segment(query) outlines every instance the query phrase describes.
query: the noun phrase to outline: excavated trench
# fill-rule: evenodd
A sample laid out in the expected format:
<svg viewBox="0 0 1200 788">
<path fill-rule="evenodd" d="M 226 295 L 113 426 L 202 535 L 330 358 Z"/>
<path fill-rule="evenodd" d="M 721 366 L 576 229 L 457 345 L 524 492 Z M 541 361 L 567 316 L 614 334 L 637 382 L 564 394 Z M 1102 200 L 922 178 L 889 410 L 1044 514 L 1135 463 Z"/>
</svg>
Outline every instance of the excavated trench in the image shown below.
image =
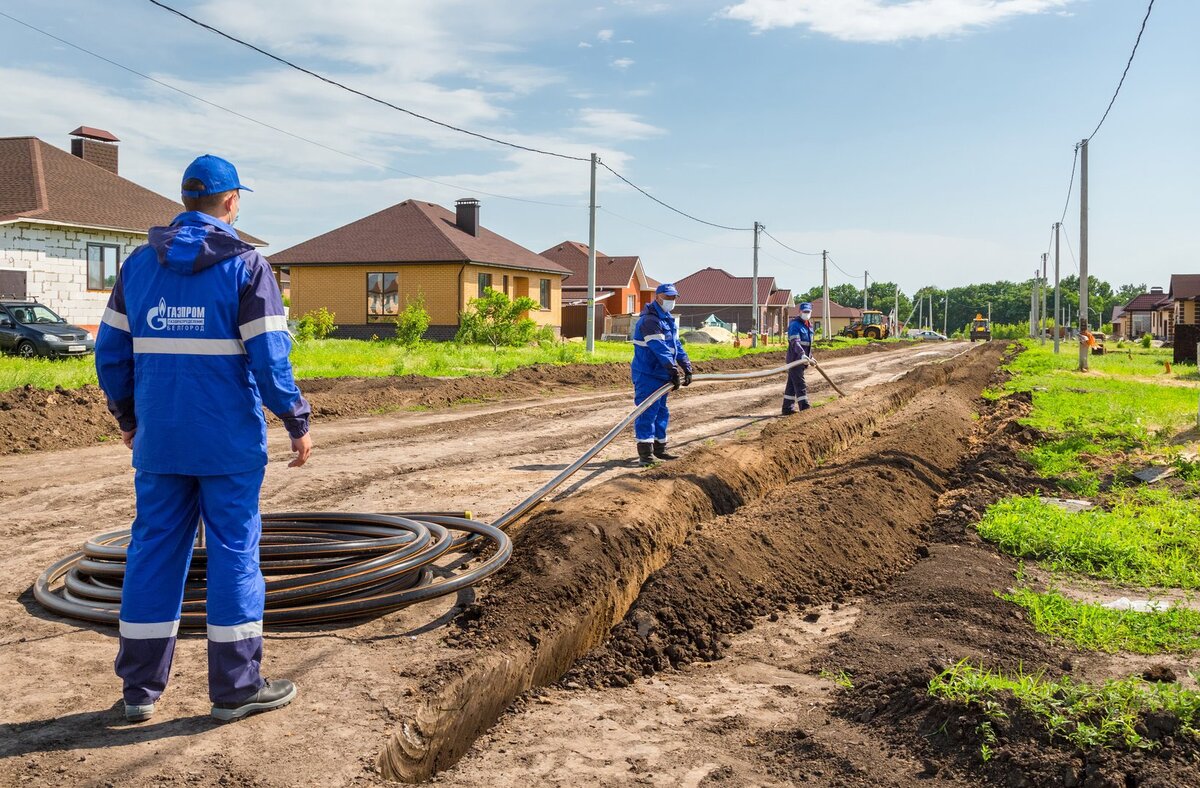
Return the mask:
<svg viewBox="0 0 1200 788">
<path fill-rule="evenodd" d="M 755 617 L 785 603 L 807 604 L 879 585 L 911 564 L 949 473 L 968 449 L 975 401 L 1002 357 L 1004 344 L 990 343 L 952 361 L 918 367 L 903 378 L 771 425 L 751 440 L 695 451 L 686 458 L 636 476 L 612 481 L 539 511 L 515 536 L 514 558 L 495 578 L 484 601 L 461 612 L 452 644 L 472 650 L 435 666 L 411 701 L 414 711 L 395 729 L 378 761 L 387 778 L 416 783 L 453 764 L 523 691 L 557 681 L 575 665 L 575 676 L 592 683 L 623 683 L 672 664 L 719 656 L 723 635 L 749 627 Z"/>
</svg>

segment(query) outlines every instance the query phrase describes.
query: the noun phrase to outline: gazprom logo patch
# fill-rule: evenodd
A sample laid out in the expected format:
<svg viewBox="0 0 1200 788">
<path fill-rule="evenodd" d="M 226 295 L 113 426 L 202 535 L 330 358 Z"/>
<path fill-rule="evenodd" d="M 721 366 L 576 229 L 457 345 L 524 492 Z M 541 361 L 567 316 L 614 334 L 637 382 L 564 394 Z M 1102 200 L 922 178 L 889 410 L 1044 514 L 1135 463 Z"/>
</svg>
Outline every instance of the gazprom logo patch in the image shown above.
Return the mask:
<svg viewBox="0 0 1200 788">
<path fill-rule="evenodd" d="M 173 330 L 190 331 L 203 331 L 205 324 L 205 306 L 171 306 L 166 303 L 164 298 L 160 298 L 158 305 L 150 309 L 147 313 L 146 318 L 148 326 L 155 331 Z"/>
</svg>

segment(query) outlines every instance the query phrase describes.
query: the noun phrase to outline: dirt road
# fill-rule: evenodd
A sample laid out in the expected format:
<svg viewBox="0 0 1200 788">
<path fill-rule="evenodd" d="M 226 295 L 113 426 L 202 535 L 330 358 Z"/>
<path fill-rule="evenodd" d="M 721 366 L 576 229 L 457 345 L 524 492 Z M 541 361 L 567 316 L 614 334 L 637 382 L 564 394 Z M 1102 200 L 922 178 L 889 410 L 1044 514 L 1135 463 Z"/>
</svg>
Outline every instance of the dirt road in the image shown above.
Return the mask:
<svg viewBox="0 0 1200 788">
<path fill-rule="evenodd" d="M 412 687 L 419 664 L 447 653 L 440 627 L 453 606 L 471 601 L 471 591 L 344 629 L 269 634 L 266 648 L 268 671 L 296 679 L 302 692 L 290 711 L 254 718 L 232 726 L 214 726 L 207 717 L 203 639 L 181 639 L 172 683 L 153 724 L 125 727 L 112 707 L 120 692 L 110 668 L 115 646 L 111 629 L 72 624 L 45 615 L 31 599 L 30 583 L 43 568 L 97 533 L 126 526 L 133 515 L 132 475 L 123 447 L 111 445 L 0 458 L 3 554 L 0 558 L 0 660 L 4 665 L 0 784 L 196 783 L 257 786 L 375 782 L 374 759 L 387 732 L 403 713 L 404 687 Z M 296 472 L 285 469 L 286 445 L 276 434 L 263 495 L 263 510 L 398 511 L 428 509 L 471 511 L 489 521 L 511 507 L 595 441 L 632 406 L 627 392 L 578 394 L 544 399 L 340 420 L 323 425 L 314 435 L 318 448 L 309 466 Z M 781 402 L 782 379 L 742 384 L 701 384 L 672 397 L 672 446 L 679 449 L 750 434 L 775 418 Z M 896 377 L 915 365 L 961 352 L 964 343 L 945 343 L 827 361 L 824 367 L 848 393 Z M 632 472 L 632 435 L 605 449 L 559 496 Z M 819 376 L 810 372 L 810 390 L 817 402 L 833 394 Z"/>
</svg>

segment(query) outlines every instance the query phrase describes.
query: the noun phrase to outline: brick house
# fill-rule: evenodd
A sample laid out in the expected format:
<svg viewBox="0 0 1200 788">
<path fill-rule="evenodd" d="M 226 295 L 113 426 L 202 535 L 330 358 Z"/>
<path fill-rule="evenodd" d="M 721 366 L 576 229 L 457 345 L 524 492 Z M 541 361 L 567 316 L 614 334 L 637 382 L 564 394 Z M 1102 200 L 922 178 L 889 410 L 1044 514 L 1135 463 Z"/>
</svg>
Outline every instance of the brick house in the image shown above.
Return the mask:
<svg viewBox="0 0 1200 788">
<path fill-rule="evenodd" d="M 167 224 L 184 209 L 181 204 L 119 176 L 117 137 L 103 130 L 82 126 L 71 133 L 71 153 L 31 136 L 0 138 L 0 294 L 38 300 L 70 322 L 94 329 L 99 323 L 121 262 L 136 248 L 146 242 L 149 227 Z M 242 233 L 247 241 L 261 247 L 263 241 Z"/>
<path fill-rule="evenodd" d="M 1170 326 L 1171 332 L 1170 338 L 1173 343 L 1175 362 L 1187 362 L 1196 363 L 1198 350 L 1197 345 L 1200 341 L 1200 274 L 1175 274 L 1171 278 L 1167 296 L 1171 303 L 1173 321 Z"/>
<path fill-rule="evenodd" d="M 1147 293 L 1139 294 L 1124 305 L 1119 314 L 1114 314 L 1112 319 L 1115 338 L 1130 340 L 1140 339 L 1144 334 L 1149 334 L 1156 339 L 1166 340 L 1168 331 L 1168 324 L 1164 319 L 1163 301 L 1168 299 L 1162 287 L 1154 287 Z"/>
<path fill-rule="evenodd" d="M 646 275 L 641 259 L 637 256 L 608 256 L 596 250 L 596 301 L 595 339 L 599 339 L 606 333 L 628 333 L 624 331 L 614 331 L 613 317 L 637 315 L 654 297 L 654 289 L 660 283 Z M 583 337 L 586 333 L 586 319 L 588 279 L 588 245 L 572 241 L 565 241 L 542 252 L 541 255 L 569 270 L 562 282 L 563 314 L 563 337 Z"/>
<path fill-rule="evenodd" d="M 844 306 L 830 299 L 830 334 L 834 336 L 855 321 L 861 318 L 862 310 L 857 308 Z M 822 298 L 818 298 L 812 302 L 813 312 L 812 320 L 817 334 L 823 336 L 824 317 L 823 313 L 824 307 L 824 302 Z M 793 306 L 788 311 L 788 320 L 800 311 L 797 306 Z"/>
<path fill-rule="evenodd" d="M 699 327 L 711 314 L 728 324 L 736 323 L 740 334 L 753 330 L 752 277 L 738 277 L 718 268 L 708 267 L 674 282 L 679 292 L 675 313 L 681 327 Z M 786 331 L 785 310 L 790 304 L 779 297 L 771 298 L 776 292 L 787 293 L 786 299 L 790 303 L 790 291 L 779 291 L 772 276 L 759 276 L 758 281 L 758 302 L 760 314 L 760 326 L 763 331 L 772 331 L 774 326 L 780 326 Z"/>
<path fill-rule="evenodd" d="M 392 320 L 411 298 L 422 295 L 431 320 L 426 339 L 451 340 L 458 330 L 459 314 L 488 287 L 514 297 L 528 296 L 540 305 L 528 315 L 539 324 L 561 330 L 561 280 L 571 271 L 481 226 L 479 202 L 473 199 L 457 200 L 455 213 L 437 204 L 410 199 L 269 256 L 272 266 L 290 276 L 291 315 L 298 316 L 323 307 L 336 314 L 337 336 L 348 339 L 392 336 Z"/>
</svg>

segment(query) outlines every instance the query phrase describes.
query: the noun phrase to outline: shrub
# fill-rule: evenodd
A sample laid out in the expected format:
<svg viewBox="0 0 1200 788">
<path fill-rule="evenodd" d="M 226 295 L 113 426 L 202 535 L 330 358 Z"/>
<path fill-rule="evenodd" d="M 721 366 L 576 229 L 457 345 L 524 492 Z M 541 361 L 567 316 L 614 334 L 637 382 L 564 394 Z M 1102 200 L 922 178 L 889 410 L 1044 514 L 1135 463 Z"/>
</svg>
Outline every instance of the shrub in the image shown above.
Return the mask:
<svg viewBox="0 0 1200 788">
<path fill-rule="evenodd" d="M 502 346 L 523 346 L 532 343 L 538 336 L 538 327 L 535 321 L 527 317 L 526 313 L 538 307 L 537 302 L 527 297 L 511 299 L 504 293 L 488 288 L 481 297 L 469 300 L 469 310 L 460 314 L 460 326 L 455 341 L 467 344 L 490 344 L 496 351 Z"/>
<path fill-rule="evenodd" d="M 296 333 L 296 338 L 301 341 L 305 341 L 313 339 L 326 339 L 337 327 L 334 322 L 336 315 L 324 307 L 321 307 L 302 316 L 298 322 Z"/>
<path fill-rule="evenodd" d="M 405 308 L 395 319 L 396 340 L 404 347 L 414 347 L 423 337 L 430 324 L 430 316 L 425 307 L 425 300 L 423 294 L 419 292 L 416 297 L 407 299 Z"/>
<path fill-rule="evenodd" d="M 1140 340 L 1141 346 L 1145 349 L 1149 349 L 1151 346 L 1153 338 L 1150 333 L 1144 333 Z"/>
</svg>

